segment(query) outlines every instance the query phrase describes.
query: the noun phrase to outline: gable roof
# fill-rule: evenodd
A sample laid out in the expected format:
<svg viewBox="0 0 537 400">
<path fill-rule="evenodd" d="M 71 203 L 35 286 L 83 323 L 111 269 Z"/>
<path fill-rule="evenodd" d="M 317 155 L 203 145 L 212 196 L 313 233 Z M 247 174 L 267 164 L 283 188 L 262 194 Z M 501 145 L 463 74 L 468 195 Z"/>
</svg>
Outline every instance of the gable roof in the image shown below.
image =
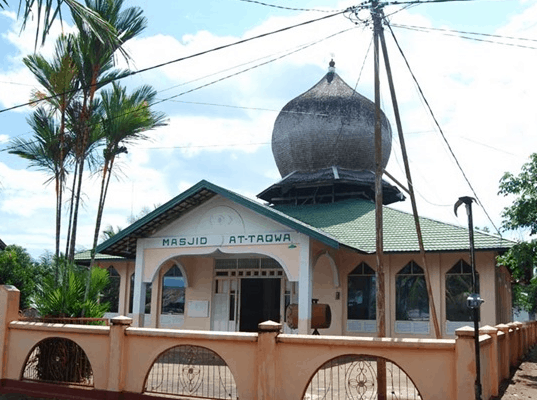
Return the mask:
<svg viewBox="0 0 537 400">
<path fill-rule="evenodd" d="M 221 196 L 239 204 L 261 215 L 271 219 L 334 248 L 343 245 L 364 253 L 375 253 L 375 206 L 372 201 L 353 199 L 332 203 L 311 205 L 288 205 L 270 206 L 264 205 L 204 180 L 189 189 L 153 211 L 96 247 L 96 253 L 134 259 L 136 254 L 136 239 L 149 237 L 169 224 L 217 195 Z M 387 207 L 383 207 L 384 239 L 384 251 L 388 253 L 393 252 L 415 252 L 419 250 L 413 215 Z M 469 246 L 468 229 L 421 217 L 420 222 L 426 251 L 448 251 L 467 250 Z M 506 250 L 515 243 L 495 235 L 475 231 L 474 240 L 476 250 Z"/>
<path fill-rule="evenodd" d="M 0 250 L 3 250 L 7 247 L 5 243 L 0 239 Z"/>
<path fill-rule="evenodd" d="M 204 180 L 202 180 L 191 188 L 172 199 L 96 247 L 96 253 L 101 253 L 134 259 L 136 254 L 136 239 L 149 237 L 172 222 L 214 197 L 219 195 L 273 220 L 320 241 L 334 248 L 339 248 L 339 242 L 329 234 L 302 222 L 275 209 L 262 204 Z"/>
<path fill-rule="evenodd" d="M 288 215 L 323 231 L 335 237 L 341 244 L 366 253 L 374 253 L 376 249 L 375 216 L 375 202 L 364 200 L 346 200 L 334 203 L 298 206 L 281 205 L 276 208 Z M 419 248 L 413 215 L 408 213 L 383 206 L 383 225 L 384 251 L 388 253 L 393 252 L 418 252 Z M 469 231 L 465 228 L 433 220 L 428 218 L 420 217 L 420 221 L 425 251 L 453 251 L 469 249 Z M 504 239 L 499 236 L 475 231 L 474 236 L 474 245 L 476 250 L 505 250 L 513 246 L 514 242 Z"/>
</svg>

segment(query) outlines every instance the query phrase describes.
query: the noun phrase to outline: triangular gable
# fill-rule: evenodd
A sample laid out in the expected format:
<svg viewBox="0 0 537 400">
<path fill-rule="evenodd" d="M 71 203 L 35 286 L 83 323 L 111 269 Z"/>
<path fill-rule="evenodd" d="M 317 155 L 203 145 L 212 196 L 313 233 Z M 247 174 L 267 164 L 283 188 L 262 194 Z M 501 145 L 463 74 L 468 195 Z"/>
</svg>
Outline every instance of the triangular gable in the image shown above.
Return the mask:
<svg viewBox="0 0 537 400">
<path fill-rule="evenodd" d="M 134 259 L 136 254 L 136 242 L 138 238 L 148 238 L 165 228 L 175 221 L 218 195 L 269 219 L 313 238 L 333 248 L 338 248 L 340 243 L 330 235 L 281 212 L 206 181 L 202 180 L 191 188 L 172 199 L 96 247 L 96 252 Z"/>
</svg>

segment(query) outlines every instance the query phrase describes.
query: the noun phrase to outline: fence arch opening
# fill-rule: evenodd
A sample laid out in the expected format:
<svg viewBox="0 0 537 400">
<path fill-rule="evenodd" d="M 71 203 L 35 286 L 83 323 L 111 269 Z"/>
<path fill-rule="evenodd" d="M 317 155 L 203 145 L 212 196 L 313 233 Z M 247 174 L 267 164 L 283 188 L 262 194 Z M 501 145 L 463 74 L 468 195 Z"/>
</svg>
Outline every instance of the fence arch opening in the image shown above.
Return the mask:
<svg viewBox="0 0 537 400">
<path fill-rule="evenodd" d="M 200 346 L 184 345 L 178 345 L 165 351 L 158 356 L 152 365 L 144 384 L 144 392 L 177 396 L 181 398 L 230 399 L 239 399 L 238 395 L 235 380 L 227 364 L 218 354 L 211 350 Z"/>
<path fill-rule="evenodd" d="M 308 383 L 302 399 L 306 400 L 323 399 L 346 400 L 376 400 L 379 396 L 379 373 L 385 365 L 386 375 L 386 399 L 393 400 L 422 400 L 421 395 L 411 379 L 399 366 L 389 360 L 380 357 L 365 355 L 343 355 L 330 360 L 325 363 L 317 370 Z"/>
<path fill-rule="evenodd" d="M 30 352 L 23 367 L 21 380 L 74 385 L 93 387 L 94 384 L 92 367 L 86 354 L 82 348 L 72 340 L 64 338 L 54 337 L 42 340 L 35 345 Z"/>
</svg>

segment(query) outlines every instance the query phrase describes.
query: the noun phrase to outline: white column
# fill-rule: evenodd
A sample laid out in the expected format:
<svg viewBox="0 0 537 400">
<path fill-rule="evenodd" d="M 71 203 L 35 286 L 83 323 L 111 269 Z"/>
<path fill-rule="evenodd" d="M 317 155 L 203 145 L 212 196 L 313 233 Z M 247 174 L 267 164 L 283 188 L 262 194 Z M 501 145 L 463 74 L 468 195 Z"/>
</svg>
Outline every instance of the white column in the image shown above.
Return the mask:
<svg viewBox="0 0 537 400">
<path fill-rule="evenodd" d="M 138 239 L 137 244 L 135 266 L 134 294 L 133 299 L 133 325 L 137 327 L 143 327 L 144 325 L 145 304 L 146 298 L 146 283 L 142 282 L 144 267 L 144 244 L 142 240 Z"/>
<path fill-rule="evenodd" d="M 310 238 L 303 234 L 299 234 L 300 251 L 299 258 L 299 281 L 298 316 L 298 334 L 309 334 L 311 325 L 311 318 L 313 282 L 313 278 L 310 249 Z"/>
</svg>

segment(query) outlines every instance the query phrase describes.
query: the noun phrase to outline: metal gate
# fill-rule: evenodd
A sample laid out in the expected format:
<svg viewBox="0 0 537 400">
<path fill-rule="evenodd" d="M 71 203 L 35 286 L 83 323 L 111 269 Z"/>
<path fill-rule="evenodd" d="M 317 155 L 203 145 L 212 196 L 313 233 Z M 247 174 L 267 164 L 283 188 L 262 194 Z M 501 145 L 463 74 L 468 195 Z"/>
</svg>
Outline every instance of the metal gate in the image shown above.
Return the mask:
<svg viewBox="0 0 537 400">
<path fill-rule="evenodd" d="M 311 379 L 303 396 L 303 400 L 373 400 L 378 398 L 378 371 L 381 364 L 386 364 L 386 387 L 387 399 L 394 400 L 422 400 L 420 394 L 412 381 L 405 372 L 392 362 L 379 357 L 356 355 L 344 355 L 331 360 L 322 365 Z"/>
<path fill-rule="evenodd" d="M 160 355 L 153 364 L 147 377 L 144 387 L 144 392 L 158 394 L 175 395 L 181 398 L 228 399 L 239 399 L 234 378 L 229 368 L 223 359 L 211 350 L 202 347 L 186 345 L 180 345 L 169 349 Z"/>
</svg>

